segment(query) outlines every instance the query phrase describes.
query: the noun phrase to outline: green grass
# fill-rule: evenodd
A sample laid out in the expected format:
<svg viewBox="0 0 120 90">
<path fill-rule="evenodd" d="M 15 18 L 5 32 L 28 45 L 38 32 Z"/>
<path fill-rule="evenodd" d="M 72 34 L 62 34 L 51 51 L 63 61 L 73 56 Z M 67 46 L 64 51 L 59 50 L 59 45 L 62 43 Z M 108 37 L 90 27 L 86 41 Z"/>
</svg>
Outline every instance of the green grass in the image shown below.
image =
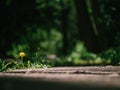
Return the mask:
<svg viewBox="0 0 120 90">
<path fill-rule="evenodd" d="M 32 62 L 29 60 L 24 62 L 20 60 L 16 61 L 17 60 L 12 60 L 8 62 L 4 61 L 5 60 L 0 60 L 0 72 L 7 71 L 12 69 L 13 70 L 18 69 L 33 68 L 31 69 L 40 68 L 47 68 L 61 66 L 92 66 L 105 65 L 109 65 L 113 64 L 111 62 L 111 60 L 104 60 L 100 58 L 98 58 L 95 60 L 79 60 L 64 58 L 58 58 L 60 59 L 52 60 L 47 60 L 47 59 L 42 61 L 38 61 L 36 60 L 33 62 Z"/>
<path fill-rule="evenodd" d="M 81 54 L 76 51 L 71 54 L 65 57 L 57 57 L 56 59 L 52 60 L 49 59 L 46 54 L 40 53 L 42 52 L 37 52 L 30 56 L 29 57 L 27 56 L 21 57 L 23 58 L 19 57 L 18 59 L 8 59 L 4 60 L 0 59 L 0 72 L 6 71 L 9 70 L 19 69 L 32 68 L 47 68 L 51 67 L 66 66 L 91 66 L 106 65 L 120 65 L 120 62 L 117 62 L 117 64 L 114 64 L 111 57 L 109 58 L 103 58 L 98 55 L 91 53 L 86 52 L 88 51 L 80 51 L 82 52 Z"/>
<path fill-rule="evenodd" d="M 45 68 L 52 67 L 50 65 L 46 63 L 45 65 L 45 63 L 37 62 L 32 62 L 29 60 L 25 62 L 19 60 L 19 61 L 14 60 L 14 59 L 10 61 L 1 60 L 0 58 L 0 72 L 7 71 L 13 69 L 11 70 L 19 69 L 32 68 Z"/>
</svg>

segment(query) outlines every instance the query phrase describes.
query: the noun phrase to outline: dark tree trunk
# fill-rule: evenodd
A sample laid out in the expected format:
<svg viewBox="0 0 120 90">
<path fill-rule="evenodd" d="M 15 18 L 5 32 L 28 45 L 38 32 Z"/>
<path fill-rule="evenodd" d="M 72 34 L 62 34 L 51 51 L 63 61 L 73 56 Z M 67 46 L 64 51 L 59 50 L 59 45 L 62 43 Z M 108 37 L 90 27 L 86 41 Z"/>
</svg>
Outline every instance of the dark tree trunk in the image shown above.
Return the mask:
<svg viewBox="0 0 120 90">
<path fill-rule="evenodd" d="M 7 18 L 8 14 L 8 7 L 6 7 L 6 0 L 0 0 L 0 58 L 4 57 L 6 55 L 5 52 L 8 48 L 7 46 L 9 46 L 5 44 L 5 40 L 8 40 L 4 37 L 6 37 L 6 30 L 8 22 L 7 23 L 8 19 L 8 16 Z M 9 36 L 9 38 L 10 38 L 10 37 Z"/>
<path fill-rule="evenodd" d="M 91 0 L 91 4 L 92 8 L 91 6 L 93 13 L 92 11 L 92 16 L 94 20 L 94 25 L 97 31 L 97 35 L 98 41 L 100 47 L 100 51 L 106 50 L 105 49 L 105 44 L 101 38 L 99 37 L 101 37 L 99 33 L 99 32 L 101 28 L 101 27 L 98 21 L 98 18 L 101 18 L 102 14 L 101 16 L 100 9 L 100 4 L 99 6 L 100 2 L 99 4 L 98 0 Z"/>
<path fill-rule="evenodd" d="M 98 41 L 96 33 L 95 33 L 93 25 L 91 20 L 87 9 L 86 0 L 74 0 L 76 8 L 78 20 L 78 23 L 79 33 L 81 41 L 83 41 L 88 50 L 88 51 L 97 53 L 98 52 L 100 51 L 100 47 Z"/>
<path fill-rule="evenodd" d="M 65 6 L 62 0 L 61 1 L 61 5 L 63 8 L 61 12 L 61 26 L 62 26 L 61 30 L 63 37 L 63 46 L 62 51 L 63 55 L 67 55 L 68 53 L 68 32 L 67 34 L 68 30 L 68 20 L 69 10 L 68 6 L 69 5 Z M 67 4 L 68 4 L 68 3 L 67 2 Z"/>
</svg>

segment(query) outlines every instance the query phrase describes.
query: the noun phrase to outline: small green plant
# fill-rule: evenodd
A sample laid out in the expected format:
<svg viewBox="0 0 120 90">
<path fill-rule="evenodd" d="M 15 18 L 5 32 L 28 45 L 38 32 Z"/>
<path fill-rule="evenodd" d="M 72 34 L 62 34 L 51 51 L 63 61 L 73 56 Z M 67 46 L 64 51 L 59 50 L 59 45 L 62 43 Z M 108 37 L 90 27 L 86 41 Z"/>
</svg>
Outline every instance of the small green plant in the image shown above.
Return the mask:
<svg viewBox="0 0 120 90">
<path fill-rule="evenodd" d="M 120 47 L 113 47 L 115 48 L 111 48 L 106 51 L 100 55 L 103 57 L 103 58 L 111 61 L 111 64 L 115 65 L 119 65 L 120 61 Z"/>
<path fill-rule="evenodd" d="M 54 65 L 53 64 L 52 62 L 51 64 L 52 60 L 49 60 L 49 58 L 47 54 L 43 52 L 42 52 L 40 48 L 39 47 L 35 53 L 33 53 L 33 54 L 31 58 L 30 57 L 30 61 L 33 65 L 33 63 L 37 65 L 37 63 L 42 65 L 41 66 L 45 65 L 50 66 Z"/>
<path fill-rule="evenodd" d="M 9 65 L 11 64 L 11 62 L 7 63 L 4 61 L 0 59 L 0 72 L 7 70 Z"/>
</svg>

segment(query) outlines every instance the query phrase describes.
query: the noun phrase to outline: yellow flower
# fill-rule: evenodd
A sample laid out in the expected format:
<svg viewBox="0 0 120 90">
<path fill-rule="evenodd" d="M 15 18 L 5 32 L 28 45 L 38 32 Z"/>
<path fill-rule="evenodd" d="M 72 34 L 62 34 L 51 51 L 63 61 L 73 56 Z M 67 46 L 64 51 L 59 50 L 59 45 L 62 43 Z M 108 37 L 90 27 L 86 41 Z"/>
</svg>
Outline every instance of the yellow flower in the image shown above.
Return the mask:
<svg viewBox="0 0 120 90">
<path fill-rule="evenodd" d="M 26 55 L 25 54 L 24 52 L 20 52 L 19 56 L 22 58 Z"/>
</svg>

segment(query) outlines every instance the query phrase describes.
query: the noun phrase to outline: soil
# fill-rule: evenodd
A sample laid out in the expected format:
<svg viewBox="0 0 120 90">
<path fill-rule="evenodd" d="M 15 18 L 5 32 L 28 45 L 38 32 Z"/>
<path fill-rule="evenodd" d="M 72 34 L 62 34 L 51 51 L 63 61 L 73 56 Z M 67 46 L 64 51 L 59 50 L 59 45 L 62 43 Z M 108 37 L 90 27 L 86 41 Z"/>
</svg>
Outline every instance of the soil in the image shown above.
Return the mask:
<svg viewBox="0 0 120 90">
<path fill-rule="evenodd" d="M 50 68 L 32 69 L 12 70 L 10 71 L 0 73 L 0 90 L 37 90 L 120 90 L 120 66 L 81 66 L 79 67 L 58 67 Z"/>
</svg>

